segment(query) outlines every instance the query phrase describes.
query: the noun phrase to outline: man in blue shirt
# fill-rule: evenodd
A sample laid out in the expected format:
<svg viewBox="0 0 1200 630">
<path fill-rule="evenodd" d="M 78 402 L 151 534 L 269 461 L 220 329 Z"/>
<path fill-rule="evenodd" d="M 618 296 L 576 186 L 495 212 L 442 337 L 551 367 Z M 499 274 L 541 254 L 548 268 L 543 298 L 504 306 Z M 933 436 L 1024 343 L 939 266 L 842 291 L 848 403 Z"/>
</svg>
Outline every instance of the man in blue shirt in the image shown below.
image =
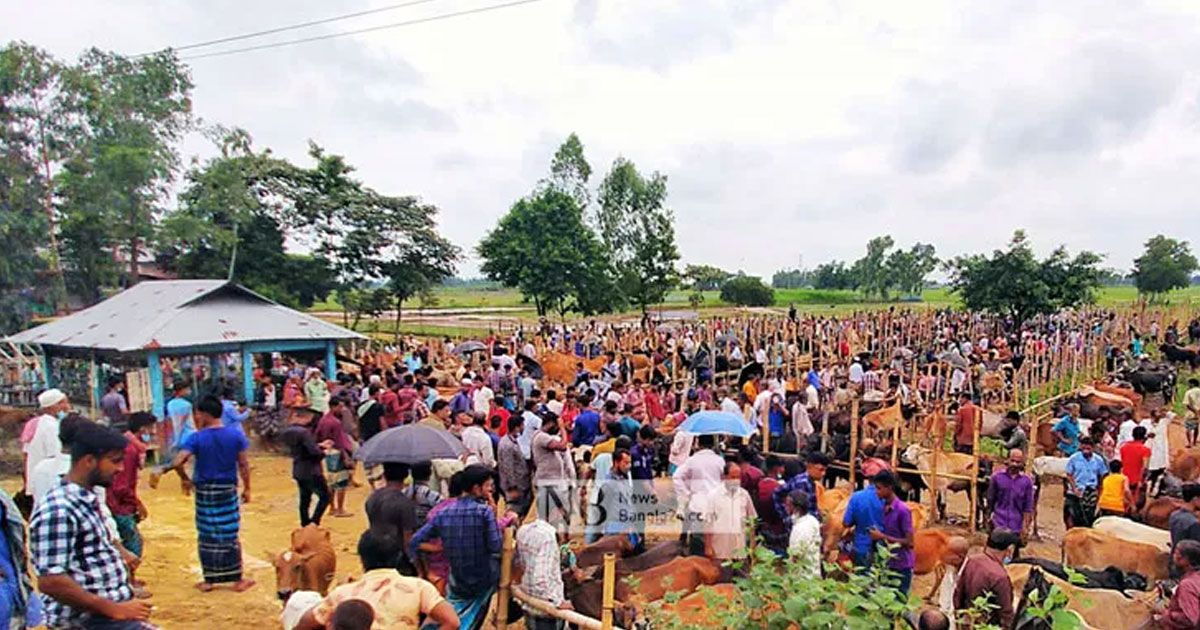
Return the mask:
<svg viewBox="0 0 1200 630">
<path fill-rule="evenodd" d="M 242 425 L 249 416 L 251 411 L 247 408 L 240 408 L 234 399 L 234 391 L 230 388 L 226 388 L 223 392 L 221 402 L 222 406 L 221 425 L 227 427 L 233 426 L 244 434 L 245 431 Z"/>
<path fill-rule="evenodd" d="M 874 542 L 871 535 L 871 530 L 882 529 L 884 513 L 883 503 L 874 487 L 869 485 L 867 487 L 852 494 L 843 517 L 843 524 L 847 531 L 853 530 L 852 559 L 855 566 L 861 568 L 870 566 L 873 560 L 873 550 Z"/>
<path fill-rule="evenodd" d="M 591 406 L 592 399 L 586 395 L 581 399 L 581 406 L 584 410 L 576 417 L 572 433 L 572 444 L 576 447 L 593 444 L 600 428 L 600 415 Z"/>
<path fill-rule="evenodd" d="M 499 575 L 499 556 L 501 549 L 501 537 L 495 514 L 486 502 L 494 488 L 492 472 L 488 467 L 476 464 L 466 468 L 460 473 L 464 494 L 451 505 L 440 512 L 418 530 L 409 543 L 411 557 L 420 558 L 420 551 L 437 551 L 427 542 L 436 538 L 441 540 L 441 547 L 450 566 L 450 575 L 446 595 L 459 617 L 463 628 L 477 628 L 485 618 Z"/>
<path fill-rule="evenodd" d="M 1093 453 L 1093 444 L 1090 438 L 1085 437 L 1079 440 L 1080 450 L 1069 458 L 1066 467 L 1068 489 L 1064 497 L 1064 515 L 1067 528 L 1076 527 L 1090 527 L 1095 518 L 1098 499 L 1098 488 L 1100 481 L 1109 471 L 1103 457 Z"/>
<path fill-rule="evenodd" d="M 461 382 L 459 391 L 451 398 L 450 403 L 451 416 L 457 418 L 458 414 L 465 411 L 469 412 L 473 409 L 472 390 L 473 382 L 468 378 L 464 378 Z"/>
<path fill-rule="evenodd" d="M 1080 446 L 1080 429 L 1077 418 L 1080 410 L 1079 404 L 1069 404 L 1066 409 L 1067 413 L 1053 426 L 1052 433 L 1058 441 L 1058 447 L 1064 456 L 1070 457 L 1078 451 Z"/>
</svg>

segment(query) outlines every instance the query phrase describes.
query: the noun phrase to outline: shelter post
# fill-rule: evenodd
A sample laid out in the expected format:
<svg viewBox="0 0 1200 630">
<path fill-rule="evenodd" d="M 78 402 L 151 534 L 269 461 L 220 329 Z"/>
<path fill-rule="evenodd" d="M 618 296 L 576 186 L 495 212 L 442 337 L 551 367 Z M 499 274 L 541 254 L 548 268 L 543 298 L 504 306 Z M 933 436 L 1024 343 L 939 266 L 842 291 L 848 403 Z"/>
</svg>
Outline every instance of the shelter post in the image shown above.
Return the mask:
<svg viewBox="0 0 1200 630">
<path fill-rule="evenodd" d="M 930 475 L 931 517 L 931 522 L 938 522 L 940 518 L 938 501 L 940 489 L 938 482 L 938 473 L 939 457 L 945 441 L 945 423 L 944 408 L 939 401 L 932 410 L 935 415 L 933 424 L 934 436 L 934 442 L 931 455 Z"/>
<path fill-rule="evenodd" d="M 325 359 L 326 377 L 329 381 L 335 379 L 337 374 L 336 353 L 336 342 L 332 341 L 327 341 L 325 345 Z"/>
<path fill-rule="evenodd" d="M 253 373 L 254 369 L 253 353 L 243 344 L 240 351 L 242 362 L 242 376 L 245 402 L 249 406 L 253 404 L 255 400 L 255 385 Z"/>
<path fill-rule="evenodd" d="M 98 368 L 94 354 L 89 361 L 89 376 L 91 400 L 90 401 L 90 406 L 94 414 L 99 408 L 99 402 L 103 395 L 103 391 Z"/>
<path fill-rule="evenodd" d="M 49 354 L 43 346 L 40 353 L 40 360 L 42 376 L 42 381 L 44 389 L 49 389 L 54 386 L 52 373 L 51 372 L 51 363 Z"/>
<path fill-rule="evenodd" d="M 151 411 L 160 420 L 164 418 L 164 397 L 163 380 L 159 353 L 156 351 L 150 351 L 147 356 L 147 363 L 149 384 L 151 391 L 152 408 Z"/>
</svg>

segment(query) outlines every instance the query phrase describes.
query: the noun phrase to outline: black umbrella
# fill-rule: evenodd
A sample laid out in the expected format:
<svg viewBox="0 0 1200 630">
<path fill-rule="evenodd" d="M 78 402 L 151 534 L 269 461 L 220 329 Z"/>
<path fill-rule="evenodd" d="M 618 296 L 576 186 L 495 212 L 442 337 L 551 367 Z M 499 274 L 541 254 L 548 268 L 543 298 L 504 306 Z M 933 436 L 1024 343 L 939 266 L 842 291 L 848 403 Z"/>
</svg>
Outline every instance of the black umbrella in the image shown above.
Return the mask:
<svg viewBox="0 0 1200 630">
<path fill-rule="evenodd" d="M 544 378 L 544 370 L 538 361 L 531 357 L 520 352 L 517 357 L 517 361 L 521 368 L 527 371 L 530 377 L 539 380 Z"/>
<path fill-rule="evenodd" d="M 761 376 L 765 374 L 764 366 L 758 362 L 753 362 L 744 366 L 741 370 L 739 374 L 738 384 L 739 388 L 748 381 L 753 379 L 756 376 Z"/>
<path fill-rule="evenodd" d="M 397 463 L 412 464 L 430 461 L 434 459 L 450 459 L 459 457 L 464 451 L 462 443 L 447 431 L 420 424 L 410 424 L 385 430 L 366 441 L 355 454 L 355 458 L 361 460 L 367 466 L 385 463 Z"/>
</svg>

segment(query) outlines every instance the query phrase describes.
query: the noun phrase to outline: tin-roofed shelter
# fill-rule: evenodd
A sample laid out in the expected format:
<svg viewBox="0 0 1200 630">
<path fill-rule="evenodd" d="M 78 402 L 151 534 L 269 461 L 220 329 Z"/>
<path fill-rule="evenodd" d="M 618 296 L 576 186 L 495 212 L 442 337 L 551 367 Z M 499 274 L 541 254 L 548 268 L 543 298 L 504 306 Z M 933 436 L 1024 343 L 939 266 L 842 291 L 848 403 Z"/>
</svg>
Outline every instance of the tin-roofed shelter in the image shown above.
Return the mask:
<svg viewBox="0 0 1200 630">
<path fill-rule="evenodd" d="M 35 344 L 41 348 L 44 385 L 55 386 L 51 363 L 57 358 L 91 361 L 91 387 L 97 401 L 101 385 L 96 366 L 101 362 L 146 365 L 153 412 L 161 418 L 164 412 L 163 358 L 240 353 L 243 385 L 247 402 L 254 400 L 254 354 L 282 352 L 324 352 L 327 377 L 333 379 L 336 373 L 336 346 L 339 341 L 364 338 L 357 333 L 278 304 L 238 284 L 220 280 L 144 281 L 90 308 L 8 337 L 14 343 Z"/>
</svg>

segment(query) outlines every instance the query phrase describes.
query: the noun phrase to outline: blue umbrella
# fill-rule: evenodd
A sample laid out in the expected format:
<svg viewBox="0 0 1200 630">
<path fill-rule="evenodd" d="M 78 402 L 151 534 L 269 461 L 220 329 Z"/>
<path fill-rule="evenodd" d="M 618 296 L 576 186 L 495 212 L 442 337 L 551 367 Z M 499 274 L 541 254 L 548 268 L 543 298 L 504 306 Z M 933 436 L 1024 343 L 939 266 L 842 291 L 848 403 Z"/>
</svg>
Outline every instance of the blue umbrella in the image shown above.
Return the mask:
<svg viewBox="0 0 1200 630">
<path fill-rule="evenodd" d="M 742 416 L 733 413 L 713 410 L 705 410 L 691 415 L 679 426 L 677 430 L 697 435 L 716 434 L 726 434 L 738 437 L 749 437 L 752 433 L 751 427 L 747 423 Z"/>
</svg>

